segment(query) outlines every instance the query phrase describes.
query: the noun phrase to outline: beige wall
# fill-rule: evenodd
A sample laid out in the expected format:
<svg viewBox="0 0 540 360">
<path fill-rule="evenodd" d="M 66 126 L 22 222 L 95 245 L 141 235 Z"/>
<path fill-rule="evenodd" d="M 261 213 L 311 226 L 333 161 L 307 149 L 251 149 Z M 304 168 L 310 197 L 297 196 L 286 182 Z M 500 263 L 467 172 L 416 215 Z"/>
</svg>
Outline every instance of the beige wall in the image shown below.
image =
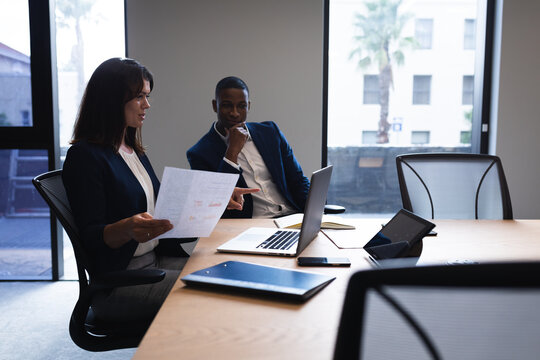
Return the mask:
<svg viewBox="0 0 540 360">
<path fill-rule="evenodd" d="M 202 0 L 194 1 L 178 0 L 127 0 L 128 54 L 140 60 L 154 72 L 156 79 L 153 106 L 144 129 L 144 139 L 149 148 L 149 154 L 159 176 L 166 165 L 188 168 L 185 151 L 207 131 L 215 116 L 211 110 L 210 102 L 216 81 L 226 75 L 238 75 L 246 80 L 252 92 L 252 108 L 250 119 L 254 121 L 275 120 L 284 131 L 306 173 L 317 169 L 321 163 L 323 0 Z M 540 72 L 539 68 L 540 48 L 537 38 L 540 31 L 540 2 L 527 0 L 507 0 L 499 3 L 504 15 L 500 24 L 500 70 L 497 64 L 494 73 L 494 83 L 500 85 L 494 95 L 493 112 L 495 132 L 492 139 L 490 152 L 501 156 L 509 184 L 515 218 L 540 218 L 540 162 L 538 158 L 540 154 L 540 123 L 538 107 L 540 100 Z"/>
<path fill-rule="evenodd" d="M 144 128 L 144 142 L 149 148 L 149 155 L 158 175 L 161 176 L 164 166 L 171 166 L 189 168 L 185 153 L 210 127 L 215 118 L 211 106 L 215 85 L 224 76 L 235 75 L 244 78 L 250 89 L 252 106 L 248 119 L 252 121 L 274 120 L 285 134 L 305 172 L 309 174 L 321 165 L 322 81 L 322 44 L 323 24 L 322 1 L 306 0 L 227 0 L 167 1 L 127 0 L 128 54 L 148 66 L 155 76 L 155 90 L 152 95 L 152 106 Z"/>
<path fill-rule="evenodd" d="M 510 189 L 515 218 L 540 218 L 540 90 L 540 47 L 538 39 L 540 32 L 540 2 L 527 0 L 508 0 L 503 2 L 502 31 L 501 35 L 499 86 L 498 100 L 494 102 L 497 108 L 492 112 L 495 116 L 496 141 L 491 143 L 491 152 L 501 157 Z"/>
</svg>

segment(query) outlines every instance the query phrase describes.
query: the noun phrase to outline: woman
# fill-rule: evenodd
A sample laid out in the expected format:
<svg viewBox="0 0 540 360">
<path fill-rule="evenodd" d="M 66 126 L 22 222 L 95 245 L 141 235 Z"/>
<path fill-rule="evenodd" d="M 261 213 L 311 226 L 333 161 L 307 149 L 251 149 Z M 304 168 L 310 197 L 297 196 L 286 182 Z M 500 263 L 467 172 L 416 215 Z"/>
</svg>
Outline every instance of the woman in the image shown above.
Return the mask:
<svg viewBox="0 0 540 360">
<path fill-rule="evenodd" d="M 187 259 L 179 244 L 173 247 L 160 244 L 156 237 L 172 229 L 172 224 L 167 220 L 153 219 L 152 214 L 159 187 L 159 182 L 145 153 L 141 140 L 141 129 L 150 106 L 149 95 L 153 88 L 153 77 L 148 69 L 133 59 L 112 58 L 102 63 L 95 71 L 89 81 L 82 100 L 74 130 L 72 145 L 67 154 L 63 169 L 63 180 L 83 244 L 89 253 L 95 273 L 101 276 L 107 272 L 126 269 L 159 268 L 166 272 L 165 280 L 155 284 L 117 288 L 110 292 L 100 294 L 93 299 L 92 306 L 97 316 L 105 320 L 152 320 L 178 276 Z M 249 192 L 236 189 L 227 208 L 242 208 L 242 194 Z"/>
</svg>

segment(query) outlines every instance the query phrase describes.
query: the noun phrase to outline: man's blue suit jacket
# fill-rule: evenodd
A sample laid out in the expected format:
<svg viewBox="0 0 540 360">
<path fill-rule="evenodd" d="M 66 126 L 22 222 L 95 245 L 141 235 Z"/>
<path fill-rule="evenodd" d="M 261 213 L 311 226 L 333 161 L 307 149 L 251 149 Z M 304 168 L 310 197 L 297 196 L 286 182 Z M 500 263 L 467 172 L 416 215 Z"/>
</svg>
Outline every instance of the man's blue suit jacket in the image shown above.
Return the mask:
<svg viewBox="0 0 540 360">
<path fill-rule="evenodd" d="M 310 184 L 309 180 L 304 174 L 285 137 L 273 121 L 258 123 L 246 123 L 253 142 L 260 153 L 276 185 L 281 193 L 297 211 L 303 212 Z M 191 169 L 241 174 L 236 186 L 246 188 L 247 186 L 241 172 L 223 160 L 227 146 L 212 125 L 209 132 L 205 135 L 192 147 L 187 152 L 187 156 Z M 251 218 L 253 211 L 252 195 L 244 195 L 245 201 L 243 210 L 226 210 L 223 216 L 225 218 Z"/>
</svg>

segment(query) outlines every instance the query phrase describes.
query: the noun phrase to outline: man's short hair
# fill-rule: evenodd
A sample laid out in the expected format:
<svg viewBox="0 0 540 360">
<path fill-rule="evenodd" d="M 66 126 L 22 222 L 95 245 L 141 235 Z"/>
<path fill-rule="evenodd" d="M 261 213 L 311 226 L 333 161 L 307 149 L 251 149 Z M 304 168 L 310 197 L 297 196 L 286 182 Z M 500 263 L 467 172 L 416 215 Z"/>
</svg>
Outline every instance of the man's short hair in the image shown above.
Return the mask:
<svg viewBox="0 0 540 360">
<path fill-rule="evenodd" d="M 246 91 L 249 96 L 249 89 L 246 83 L 241 79 L 237 77 L 233 76 L 229 76 L 222 79 L 217 83 L 215 91 L 215 99 L 217 99 L 219 95 L 220 92 L 225 89 L 235 88 L 236 89 L 246 90 Z"/>
</svg>

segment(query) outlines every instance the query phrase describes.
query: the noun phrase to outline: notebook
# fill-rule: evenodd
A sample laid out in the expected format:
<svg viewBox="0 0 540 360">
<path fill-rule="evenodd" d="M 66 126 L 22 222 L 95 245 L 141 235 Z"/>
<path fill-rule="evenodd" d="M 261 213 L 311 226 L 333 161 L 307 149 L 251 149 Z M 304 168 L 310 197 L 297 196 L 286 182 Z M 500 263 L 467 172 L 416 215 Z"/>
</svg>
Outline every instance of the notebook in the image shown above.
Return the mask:
<svg viewBox="0 0 540 360">
<path fill-rule="evenodd" d="M 318 234 L 320 228 L 329 185 L 332 171 L 332 166 L 328 166 L 313 173 L 311 177 L 311 184 L 309 189 L 305 207 L 303 222 L 300 230 L 294 229 L 283 229 L 252 227 L 218 247 L 216 251 L 223 252 L 243 253 L 269 255 L 297 256 L 305 249 Z"/>
<path fill-rule="evenodd" d="M 321 225 L 321 229 L 349 230 L 354 230 L 355 226 L 351 224 L 345 222 L 342 218 L 332 215 L 323 215 Z M 280 228 L 297 229 L 301 229 L 301 224 L 303 220 L 303 213 L 297 213 L 274 219 L 276 226 Z"/>
<path fill-rule="evenodd" d="M 335 277 L 316 273 L 279 268 L 235 261 L 227 261 L 214 266 L 197 271 L 183 277 L 181 280 L 189 286 L 198 286 L 231 289 L 253 293 L 275 296 L 279 298 L 301 301 L 305 301 L 331 282 Z"/>
</svg>

